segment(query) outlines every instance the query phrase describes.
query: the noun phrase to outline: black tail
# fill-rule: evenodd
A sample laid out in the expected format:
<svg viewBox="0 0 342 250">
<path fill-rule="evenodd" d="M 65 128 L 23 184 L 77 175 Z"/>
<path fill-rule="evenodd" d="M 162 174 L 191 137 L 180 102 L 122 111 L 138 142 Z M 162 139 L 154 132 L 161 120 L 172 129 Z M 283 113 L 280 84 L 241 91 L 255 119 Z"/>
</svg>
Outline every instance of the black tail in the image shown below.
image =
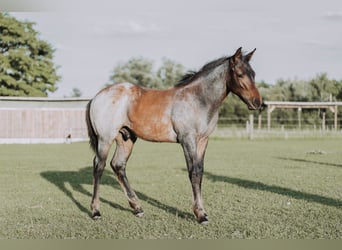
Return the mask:
<svg viewBox="0 0 342 250">
<path fill-rule="evenodd" d="M 86 110 L 86 121 L 88 133 L 90 140 L 89 142 L 91 147 L 95 153 L 97 153 L 98 139 L 97 135 L 96 134 L 92 125 L 92 124 L 90 116 L 90 109 L 92 101 L 91 99 L 87 105 Z"/>
</svg>

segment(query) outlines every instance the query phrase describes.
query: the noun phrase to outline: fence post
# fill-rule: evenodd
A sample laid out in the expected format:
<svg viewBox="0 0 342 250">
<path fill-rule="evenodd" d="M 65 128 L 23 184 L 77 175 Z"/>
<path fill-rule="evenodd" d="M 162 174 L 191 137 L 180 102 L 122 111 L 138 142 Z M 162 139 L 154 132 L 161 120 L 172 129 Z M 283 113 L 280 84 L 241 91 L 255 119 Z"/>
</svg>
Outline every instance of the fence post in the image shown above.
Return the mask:
<svg viewBox="0 0 342 250">
<path fill-rule="evenodd" d="M 267 130 L 270 131 L 271 125 L 271 109 L 268 105 L 267 112 Z"/>
<path fill-rule="evenodd" d="M 338 111 L 338 107 L 336 104 L 334 107 L 334 130 L 337 131 L 337 119 Z"/>
<path fill-rule="evenodd" d="M 249 117 L 249 139 L 252 140 L 253 140 L 254 136 L 254 118 L 253 114 L 250 114 Z"/>
<path fill-rule="evenodd" d="M 271 128 L 271 114 L 276 107 L 277 106 L 273 106 L 268 104 L 267 107 L 267 128 L 269 132 Z"/>
<path fill-rule="evenodd" d="M 301 130 L 301 113 L 302 109 L 300 106 L 298 109 L 298 129 Z"/>
</svg>

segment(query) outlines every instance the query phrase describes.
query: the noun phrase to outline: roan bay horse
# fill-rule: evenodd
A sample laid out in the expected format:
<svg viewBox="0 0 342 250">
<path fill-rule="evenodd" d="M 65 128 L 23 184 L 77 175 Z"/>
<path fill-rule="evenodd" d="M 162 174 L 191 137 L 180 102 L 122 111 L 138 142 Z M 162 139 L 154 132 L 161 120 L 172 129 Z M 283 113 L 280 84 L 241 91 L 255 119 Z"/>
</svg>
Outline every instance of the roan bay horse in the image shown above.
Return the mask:
<svg viewBox="0 0 342 250">
<path fill-rule="evenodd" d="M 201 187 L 204 163 L 204 156 L 209 136 L 217 124 L 219 107 L 230 91 L 235 94 L 252 110 L 262 108 L 262 99 L 255 85 L 255 74 L 249 63 L 255 49 L 244 56 L 240 47 L 233 56 L 220 58 L 205 65 L 197 72 L 187 73 L 180 82 L 172 88 L 167 90 L 156 90 L 144 88 L 130 83 L 118 83 L 105 88 L 98 93 L 87 105 L 86 118 L 90 140 L 90 144 L 96 155 L 93 162 L 93 181 L 94 187 L 91 205 L 93 219 L 101 218 L 99 199 L 99 183 L 106 164 L 106 160 L 110 149 L 114 141 L 116 142 L 116 150 L 111 162 L 111 166 L 136 216 L 142 216 L 144 212 L 138 201 L 138 197 L 132 189 L 127 178 L 125 168 L 135 142 L 137 138 L 155 142 L 172 142 L 181 144 L 183 149 L 193 193 L 193 210 L 198 222 L 204 224 L 208 223 L 208 218 L 203 205 L 201 194 Z"/>
</svg>

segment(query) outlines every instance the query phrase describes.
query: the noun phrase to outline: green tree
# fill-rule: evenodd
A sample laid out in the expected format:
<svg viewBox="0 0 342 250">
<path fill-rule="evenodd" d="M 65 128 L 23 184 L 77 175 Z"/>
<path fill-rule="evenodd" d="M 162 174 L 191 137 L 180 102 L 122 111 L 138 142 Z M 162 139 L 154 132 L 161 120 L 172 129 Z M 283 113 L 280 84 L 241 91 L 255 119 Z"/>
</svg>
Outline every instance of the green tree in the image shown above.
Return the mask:
<svg viewBox="0 0 342 250">
<path fill-rule="evenodd" d="M 162 84 L 161 79 L 153 71 L 153 62 L 149 60 L 142 57 L 136 57 L 131 59 L 125 63 L 121 63 L 113 69 L 113 73 L 109 79 L 114 83 L 125 82 L 129 82 L 140 85 L 145 87 L 154 88 L 160 88 Z"/>
<path fill-rule="evenodd" d="M 163 63 L 157 72 L 157 75 L 159 79 L 161 79 L 163 88 L 169 88 L 173 86 L 181 79 L 184 74 L 185 71 L 184 66 L 169 59 L 163 58 Z"/>
<path fill-rule="evenodd" d="M 335 101 L 337 96 L 339 96 L 339 95 L 341 91 L 341 86 L 339 82 L 338 81 L 329 79 L 326 73 L 324 73 L 318 75 L 314 78 L 308 82 L 308 83 L 310 87 L 312 97 L 312 101 Z"/>
<path fill-rule="evenodd" d="M 134 57 L 127 62 L 118 64 L 114 69 L 110 79 L 114 83 L 125 82 L 129 82 L 150 88 L 155 88 L 162 89 L 169 88 L 173 86 L 180 80 L 184 73 L 184 66 L 169 59 L 163 59 L 162 65 L 154 72 L 154 62 L 145 58 L 141 57 Z"/>
<path fill-rule="evenodd" d="M 78 87 L 77 89 L 76 87 L 72 89 L 71 97 L 81 97 L 82 96 L 82 92 Z"/>
<path fill-rule="evenodd" d="M 57 68 L 53 62 L 53 55 L 54 51 L 49 43 L 43 40 L 39 39 L 39 33 L 33 28 L 34 23 L 26 21 L 22 22 L 15 19 L 7 14 L 0 13 L 0 96 L 47 96 L 49 92 L 56 92 L 56 83 L 60 78 L 56 72 Z"/>
</svg>

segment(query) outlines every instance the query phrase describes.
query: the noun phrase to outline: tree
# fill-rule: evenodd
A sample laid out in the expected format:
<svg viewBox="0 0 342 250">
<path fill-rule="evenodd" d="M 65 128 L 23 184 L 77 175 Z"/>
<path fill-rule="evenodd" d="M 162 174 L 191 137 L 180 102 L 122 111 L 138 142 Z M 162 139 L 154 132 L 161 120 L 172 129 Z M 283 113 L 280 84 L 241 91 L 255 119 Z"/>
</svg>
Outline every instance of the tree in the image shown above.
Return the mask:
<svg viewBox="0 0 342 250">
<path fill-rule="evenodd" d="M 125 63 L 121 63 L 113 69 L 113 73 L 110 79 L 113 83 L 125 82 L 129 82 L 140 85 L 145 87 L 154 88 L 161 88 L 161 80 L 153 71 L 153 62 L 149 60 L 142 57 L 136 57 L 131 59 Z"/>
<path fill-rule="evenodd" d="M 154 63 L 150 60 L 140 57 L 136 57 L 129 60 L 128 62 L 119 64 L 114 68 L 113 73 L 110 79 L 114 83 L 125 82 L 125 81 L 140 85 L 145 87 L 162 89 L 169 88 L 173 86 L 180 80 L 184 73 L 184 66 L 173 61 L 169 59 L 163 59 L 163 63 L 157 71 L 153 70 Z"/>
<path fill-rule="evenodd" d="M 54 51 L 48 42 L 39 39 L 39 33 L 33 28 L 34 23 L 27 21 L 21 22 L 10 16 L 8 14 L 0 13 L 0 96 L 47 96 L 49 92 L 56 92 L 56 83 L 60 78 L 56 72 L 57 68 L 53 62 L 53 55 Z"/>
<path fill-rule="evenodd" d="M 336 96 L 339 96 L 340 90 L 341 92 L 341 87 L 338 81 L 329 79 L 326 73 L 325 73 L 317 75 L 314 79 L 310 80 L 308 84 L 309 84 L 312 96 L 312 100 L 315 101 L 331 101 L 335 101 Z"/>
<path fill-rule="evenodd" d="M 163 60 L 163 64 L 162 65 L 157 72 L 157 76 L 161 79 L 163 87 L 164 88 L 169 88 L 173 86 L 181 79 L 184 74 L 185 68 L 184 70 L 184 66 L 169 59 L 164 58 Z"/>
<path fill-rule="evenodd" d="M 78 88 L 73 88 L 72 90 L 71 97 L 81 97 L 82 95 L 82 91 Z"/>
</svg>

